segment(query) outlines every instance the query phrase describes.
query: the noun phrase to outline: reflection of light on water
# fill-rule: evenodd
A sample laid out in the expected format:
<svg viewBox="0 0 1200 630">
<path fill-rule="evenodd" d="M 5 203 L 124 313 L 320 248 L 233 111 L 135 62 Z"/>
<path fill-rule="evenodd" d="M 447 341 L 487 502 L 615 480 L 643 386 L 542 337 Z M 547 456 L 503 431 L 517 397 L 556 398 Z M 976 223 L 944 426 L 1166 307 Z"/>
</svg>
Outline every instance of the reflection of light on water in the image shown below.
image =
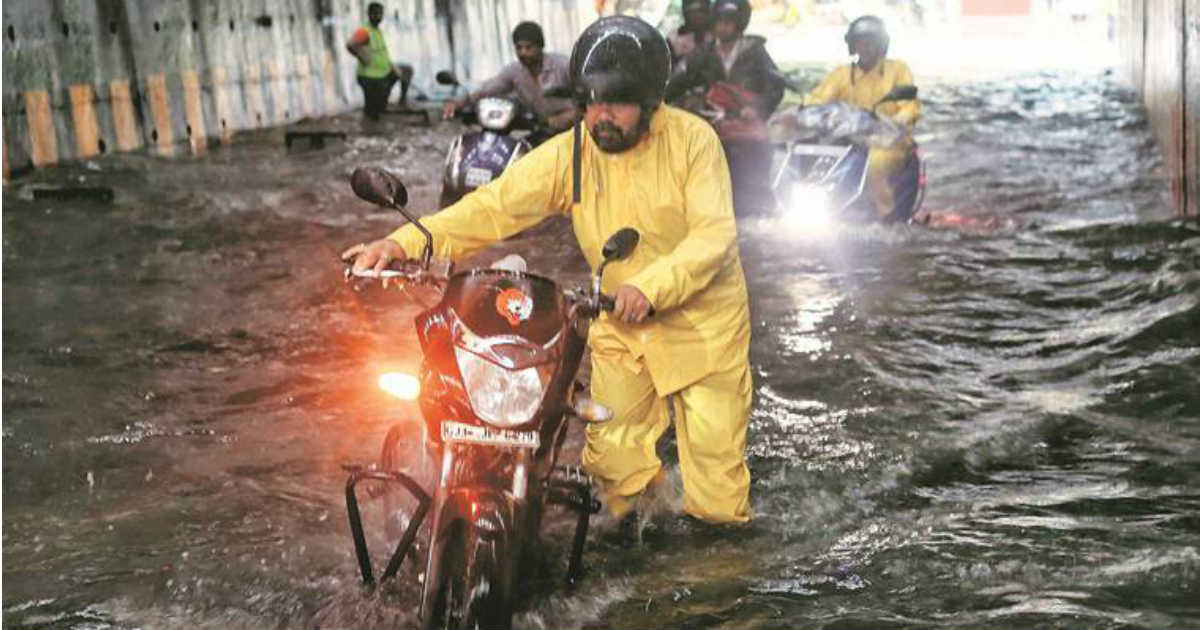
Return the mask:
<svg viewBox="0 0 1200 630">
<path fill-rule="evenodd" d="M 780 335 L 780 340 L 785 349 L 793 353 L 809 355 L 813 361 L 822 353 L 829 350 L 832 345 L 828 335 L 834 331 L 821 329 L 822 322 L 833 314 L 835 309 L 842 299 L 842 295 L 831 291 L 822 282 L 810 281 L 795 286 L 792 292 L 798 307 L 788 319 Z"/>
</svg>

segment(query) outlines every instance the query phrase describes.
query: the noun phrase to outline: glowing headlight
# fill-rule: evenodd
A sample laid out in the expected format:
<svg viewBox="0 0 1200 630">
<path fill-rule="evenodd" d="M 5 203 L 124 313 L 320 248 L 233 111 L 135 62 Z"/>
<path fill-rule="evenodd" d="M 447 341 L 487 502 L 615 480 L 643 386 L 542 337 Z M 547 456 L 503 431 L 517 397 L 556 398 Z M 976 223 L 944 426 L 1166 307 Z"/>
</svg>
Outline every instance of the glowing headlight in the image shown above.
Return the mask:
<svg viewBox="0 0 1200 630">
<path fill-rule="evenodd" d="M 540 404 L 544 394 L 544 385 L 536 367 L 517 370 L 508 370 L 488 362 L 467 351 L 455 347 L 456 357 L 473 410 L 483 420 L 498 427 L 507 428 L 523 424 L 532 419 Z"/>
<path fill-rule="evenodd" d="M 828 230 L 833 223 L 831 203 L 829 192 L 823 188 L 809 185 L 798 185 L 793 187 L 788 198 L 789 202 L 785 214 L 785 222 L 793 229 L 807 232 Z"/>
<path fill-rule="evenodd" d="M 509 126 L 516 114 L 516 103 L 506 99 L 489 97 L 479 100 L 476 105 L 477 117 L 483 127 L 493 130 L 503 130 Z"/>
</svg>

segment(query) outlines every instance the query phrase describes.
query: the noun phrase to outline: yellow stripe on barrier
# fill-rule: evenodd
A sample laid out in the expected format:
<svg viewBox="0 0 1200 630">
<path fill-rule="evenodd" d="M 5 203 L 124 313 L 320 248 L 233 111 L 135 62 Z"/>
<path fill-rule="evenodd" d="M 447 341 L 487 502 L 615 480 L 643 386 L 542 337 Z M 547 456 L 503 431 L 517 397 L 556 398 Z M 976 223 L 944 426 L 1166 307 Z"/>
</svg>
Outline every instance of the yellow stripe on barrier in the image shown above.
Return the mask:
<svg viewBox="0 0 1200 630">
<path fill-rule="evenodd" d="M 338 93 L 335 87 L 332 56 L 328 51 L 324 55 L 323 70 L 324 92 L 324 102 L 323 113 L 330 114 L 336 113 L 338 106 Z"/>
<path fill-rule="evenodd" d="M 260 69 L 257 65 L 246 66 L 244 73 L 244 89 L 248 99 L 250 109 L 250 113 L 253 118 L 253 127 L 262 127 L 270 122 L 264 120 L 264 108 Z"/>
<path fill-rule="evenodd" d="M 300 102 L 301 114 L 305 116 L 310 116 L 314 114 L 312 103 L 312 96 L 311 92 L 312 88 L 311 75 L 308 56 L 304 54 L 296 56 L 296 61 L 299 102 Z"/>
<path fill-rule="evenodd" d="M 232 112 L 228 102 L 229 90 L 226 72 L 224 67 L 214 67 L 211 71 L 214 105 L 214 110 L 216 115 L 220 138 L 225 143 L 231 143 L 233 123 L 231 116 Z"/>
<path fill-rule="evenodd" d="M 110 82 L 110 97 L 118 150 L 131 151 L 141 146 L 128 79 L 117 79 Z"/>
<path fill-rule="evenodd" d="M 99 154 L 99 132 L 94 103 L 95 94 L 91 85 L 87 84 L 78 84 L 69 86 L 69 90 L 76 137 L 76 157 L 81 158 L 91 157 Z"/>
<path fill-rule="evenodd" d="M 50 110 L 49 96 L 46 90 L 30 90 L 25 93 L 26 115 L 31 145 L 31 159 L 33 164 L 38 167 L 48 165 L 57 162 L 58 154 L 57 143 L 53 121 Z"/>
<path fill-rule="evenodd" d="M 201 88 L 198 74 L 193 70 L 188 70 L 181 73 L 184 89 L 185 113 L 189 129 L 189 137 L 192 153 L 196 155 L 204 153 L 207 148 L 207 136 L 201 103 Z"/>
<path fill-rule="evenodd" d="M 279 59 L 269 60 L 268 65 L 274 109 L 274 118 L 275 122 L 280 123 L 286 122 L 289 117 L 288 104 L 288 98 L 282 62 Z"/>
<path fill-rule="evenodd" d="M 166 153 L 173 153 L 173 135 L 165 75 L 157 74 L 150 77 L 148 83 L 148 94 L 152 111 L 154 126 L 151 131 L 152 138 L 160 150 Z"/>
</svg>

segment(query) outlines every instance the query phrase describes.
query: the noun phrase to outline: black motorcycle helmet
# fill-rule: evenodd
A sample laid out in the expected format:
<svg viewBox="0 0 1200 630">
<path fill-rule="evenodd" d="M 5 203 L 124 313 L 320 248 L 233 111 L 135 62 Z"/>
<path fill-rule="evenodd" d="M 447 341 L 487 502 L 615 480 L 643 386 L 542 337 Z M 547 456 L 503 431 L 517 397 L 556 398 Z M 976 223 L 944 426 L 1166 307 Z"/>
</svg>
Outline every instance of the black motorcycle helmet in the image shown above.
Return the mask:
<svg viewBox="0 0 1200 630">
<path fill-rule="evenodd" d="M 640 19 L 630 16 L 616 15 L 601 18 L 586 28 L 575 43 L 570 60 L 570 75 L 576 99 L 582 105 L 591 102 L 637 103 L 651 110 L 663 102 L 667 81 L 670 75 L 671 55 L 666 40 L 657 29 Z"/>
<path fill-rule="evenodd" d="M 882 19 L 872 15 L 864 15 L 851 22 L 844 37 L 845 42 L 847 46 L 848 54 L 853 55 L 853 41 L 860 39 L 873 39 L 880 44 L 883 55 L 887 54 L 890 38 Z"/>
<path fill-rule="evenodd" d="M 744 32 L 749 24 L 751 10 L 749 0 L 719 0 L 713 10 L 713 19 L 715 20 L 724 18 L 731 19 L 737 24 L 739 32 Z"/>
</svg>

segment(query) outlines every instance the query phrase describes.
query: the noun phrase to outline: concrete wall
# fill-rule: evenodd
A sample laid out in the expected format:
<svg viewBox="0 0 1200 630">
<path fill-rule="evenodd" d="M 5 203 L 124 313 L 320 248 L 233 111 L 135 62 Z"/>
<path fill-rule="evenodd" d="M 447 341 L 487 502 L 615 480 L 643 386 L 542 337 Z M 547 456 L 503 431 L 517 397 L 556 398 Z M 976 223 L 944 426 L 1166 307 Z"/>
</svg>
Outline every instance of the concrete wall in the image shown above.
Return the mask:
<svg viewBox="0 0 1200 630">
<path fill-rule="evenodd" d="M 1180 215 L 1200 216 L 1200 4 L 1192 0 L 1121 0 L 1120 33 L 1122 54 L 1127 78 L 1143 95 L 1155 137 L 1162 152 L 1176 213 Z"/>
<path fill-rule="evenodd" d="M 355 60 L 343 47 L 350 33 L 365 20 L 365 0 L 29 0 L 3 2 L 3 154 L 5 179 L 13 171 L 119 151 L 148 148 L 164 154 L 204 152 L 211 142 L 228 141 L 235 131 L 290 123 L 305 117 L 340 113 L 361 106 L 361 92 L 355 82 Z M 384 30 L 393 59 L 415 66 L 414 85 L 429 90 L 435 71 L 453 67 L 462 79 L 479 80 L 514 58 L 508 33 L 523 19 L 539 20 L 547 34 L 547 49 L 566 51 L 591 16 L 590 5 L 573 0 L 385 0 Z"/>
</svg>

